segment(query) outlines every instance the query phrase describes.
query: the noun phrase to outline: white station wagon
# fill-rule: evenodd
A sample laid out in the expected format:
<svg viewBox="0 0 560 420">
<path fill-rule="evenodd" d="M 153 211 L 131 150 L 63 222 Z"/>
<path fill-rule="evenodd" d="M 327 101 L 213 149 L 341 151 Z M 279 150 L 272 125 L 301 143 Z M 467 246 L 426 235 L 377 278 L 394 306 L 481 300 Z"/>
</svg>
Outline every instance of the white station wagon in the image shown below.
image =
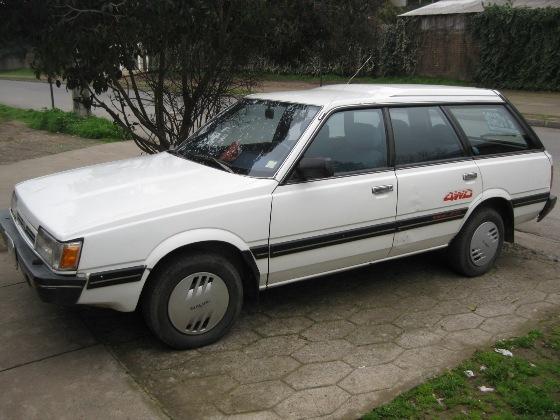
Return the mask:
<svg viewBox="0 0 560 420">
<path fill-rule="evenodd" d="M 491 269 L 505 241 L 514 241 L 514 228 L 520 223 L 545 217 L 554 206 L 557 198 L 550 195 L 553 162 L 536 135 L 510 103 L 496 91 L 473 88 L 412 85 L 333 85 L 312 90 L 250 95 L 229 108 L 172 151 L 73 170 L 23 182 L 15 187 L 10 210 L 1 213 L 2 233 L 23 274 L 44 301 L 62 304 L 94 305 L 128 312 L 140 307 L 150 328 L 162 341 L 175 348 L 192 348 L 215 342 L 231 328 L 241 309 L 243 298 L 264 289 L 377 262 L 447 247 L 451 267 L 465 276 L 477 276 Z"/>
</svg>

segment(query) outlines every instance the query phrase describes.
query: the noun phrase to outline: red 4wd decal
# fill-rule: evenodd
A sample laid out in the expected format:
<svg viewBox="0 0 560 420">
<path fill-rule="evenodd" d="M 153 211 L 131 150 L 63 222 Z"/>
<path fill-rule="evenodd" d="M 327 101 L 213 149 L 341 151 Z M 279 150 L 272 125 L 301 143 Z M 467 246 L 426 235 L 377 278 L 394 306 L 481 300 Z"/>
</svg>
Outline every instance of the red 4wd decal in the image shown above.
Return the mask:
<svg viewBox="0 0 560 420">
<path fill-rule="evenodd" d="M 461 200 L 471 198 L 473 194 L 471 189 L 465 189 L 465 190 L 450 192 L 444 197 L 443 201 L 450 201 Z"/>
</svg>

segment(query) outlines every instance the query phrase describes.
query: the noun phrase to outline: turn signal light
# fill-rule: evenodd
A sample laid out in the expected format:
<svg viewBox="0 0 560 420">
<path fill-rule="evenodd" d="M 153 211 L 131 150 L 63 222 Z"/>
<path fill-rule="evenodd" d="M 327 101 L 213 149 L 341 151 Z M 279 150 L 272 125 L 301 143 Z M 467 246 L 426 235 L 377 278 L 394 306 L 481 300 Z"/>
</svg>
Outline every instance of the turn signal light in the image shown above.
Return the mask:
<svg viewBox="0 0 560 420">
<path fill-rule="evenodd" d="M 81 247 L 81 242 L 76 242 L 63 245 L 62 253 L 59 265 L 59 269 L 64 270 L 71 270 L 76 269 L 79 259 Z"/>
</svg>

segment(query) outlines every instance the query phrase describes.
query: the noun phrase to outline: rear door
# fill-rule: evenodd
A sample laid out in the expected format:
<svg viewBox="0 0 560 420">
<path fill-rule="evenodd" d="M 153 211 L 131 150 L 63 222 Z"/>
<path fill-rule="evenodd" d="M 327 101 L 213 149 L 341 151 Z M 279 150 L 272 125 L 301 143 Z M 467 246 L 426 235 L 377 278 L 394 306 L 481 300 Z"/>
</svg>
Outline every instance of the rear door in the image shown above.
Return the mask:
<svg viewBox="0 0 560 420">
<path fill-rule="evenodd" d="M 479 169 L 458 137 L 442 109 L 438 106 L 390 107 L 389 112 L 393 134 L 395 151 L 395 168 L 399 191 L 397 211 L 397 230 L 391 256 L 400 255 L 446 245 L 459 230 L 470 203 L 482 193 L 482 182 Z"/>
<path fill-rule="evenodd" d="M 334 176 L 302 180 L 296 174 L 282 185 L 278 186 L 273 195 L 270 232 L 269 286 L 354 266 L 387 257 L 393 242 L 394 226 L 397 198 L 397 183 L 393 168 L 388 166 L 388 152 L 386 131 L 382 109 L 346 109 L 331 114 L 316 135 L 302 157 L 330 159 L 334 167 Z"/>
<path fill-rule="evenodd" d="M 529 128 L 511 112 L 506 104 L 489 104 L 487 105 L 459 105 L 446 107 L 455 119 L 467 138 L 475 160 L 482 174 L 485 193 L 489 195 L 500 195 L 511 198 L 516 223 L 521 223 L 535 218 L 543 207 L 550 193 L 551 175 L 551 164 L 538 139 L 532 135 Z"/>
</svg>

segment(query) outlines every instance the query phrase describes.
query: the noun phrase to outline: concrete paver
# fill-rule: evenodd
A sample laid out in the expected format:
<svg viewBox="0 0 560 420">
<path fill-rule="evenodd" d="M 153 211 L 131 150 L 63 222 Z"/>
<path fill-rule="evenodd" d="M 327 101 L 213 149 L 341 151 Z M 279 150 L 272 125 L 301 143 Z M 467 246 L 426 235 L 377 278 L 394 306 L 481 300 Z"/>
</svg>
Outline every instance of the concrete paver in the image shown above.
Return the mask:
<svg viewBox="0 0 560 420">
<path fill-rule="evenodd" d="M 293 390 L 286 384 L 280 381 L 269 381 L 253 384 L 241 385 L 223 397 L 219 398 L 215 403 L 224 413 L 229 414 L 248 412 L 272 408 L 289 396 L 293 394 Z"/>
<path fill-rule="evenodd" d="M 353 369 L 345 363 L 340 361 L 327 362 L 310 364 L 305 365 L 285 378 L 285 382 L 292 386 L 295 390 L 325 386 L 334 385 L 350 373 Z"/>
<path fill-rule="evenodd" d="M 393 388 L 402 378 L 404 373 L 400 368 L 393 364 L 385 364 L 378 366 L 368 366 L 354 370 L 350 375 L 340 382 L 339 386 L 352 394 L 358 394 L 380 390 Z"/>
<path fill-rule="evenodd" d="M 295 393 L 286 399 L 277 406 L 276 411 L 282 418 L 295 419 L 305 419 L 330 414 L 338 408 L 349 399 L 350 395 L 339 387 L 333 386 L 325 387 L 308 389 L 301 391 Z"/>
<path fill-rule="evenodd" d="M 392 342 L 388 342 L 377 344 L 360 346 L 351 353 L 345 356 L 343 360 L 355 368 L 360 368 L 366 366 L 372 366 L 387 363 L 395 360 L 398 356 L 404 352 L 404 349 L 398 345 Z"/>
<path fill-rule="evenodd" d="M 292 354 L 294 358 L 302 363 L 309 363 L 333 361 L 342 359 L 346 355 L 350 353 L 354 350 L 354 346 L 346 340 L 333 340 L 332 341 L 328 341 L 312 343 L 307 344 L 306 346 L 297 351 Z"/>
</svg>

